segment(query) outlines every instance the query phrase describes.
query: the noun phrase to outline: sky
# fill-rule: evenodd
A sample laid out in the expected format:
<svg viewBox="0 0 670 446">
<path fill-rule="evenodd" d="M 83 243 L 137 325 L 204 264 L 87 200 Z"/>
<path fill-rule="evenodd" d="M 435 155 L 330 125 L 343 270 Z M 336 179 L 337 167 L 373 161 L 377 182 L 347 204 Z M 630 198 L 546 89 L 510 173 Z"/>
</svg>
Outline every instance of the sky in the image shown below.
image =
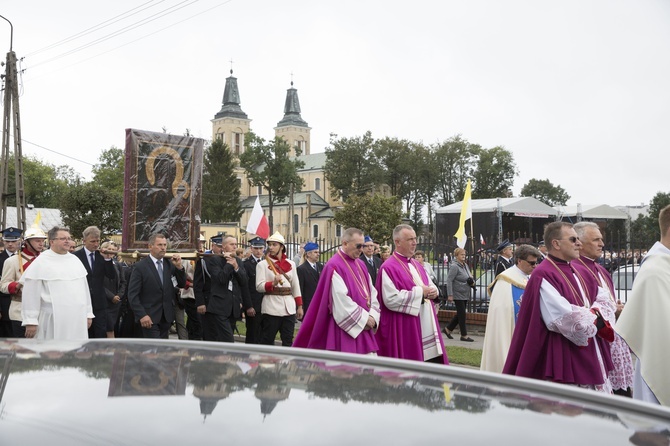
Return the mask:
<svg viewBox="0 0 670 446">
<path fill-rule="evenodd" d="M 311 153 L 324 152 L 332 132 L 340 137 L 357 137 L 370 130 L 375 138 L 394 137 L 433 145 L 457 135 L 486 149 L 501 145 L 513 153 L 518 170 L 512 191 L 516 197 L 531 178 L 546 179 L 564 188 L 571 197 L 568 204 L 638 205 L 649 202 L 657 192 L 670 192 L 668 176 L 670 128 L 670 0 L 422 0 L 408 1 L 324 0 L 119 0 L 103 2 L 72 0 L 5 0 L 0 6 L 0 14 L 13 23 L 13 49 L 20 61 L 20 110 L 23 153 L 57 166 L 68 165 L 88 180 L 101 152 L 113 146 L 123 148 L 125 128 L 185 134 L 211 139 L 211 121 L 220 108 L 224 87 L 231 68 L 238 81 L 242 108 L 251 120 L 252 131 L 269 140 L 283 115 L 284 101 L 292 80 L 298 91 L 303 118 L 311 128 Z M 10 24 L 0 19 L 0 53 L 10 51 Z"/>
</svg>

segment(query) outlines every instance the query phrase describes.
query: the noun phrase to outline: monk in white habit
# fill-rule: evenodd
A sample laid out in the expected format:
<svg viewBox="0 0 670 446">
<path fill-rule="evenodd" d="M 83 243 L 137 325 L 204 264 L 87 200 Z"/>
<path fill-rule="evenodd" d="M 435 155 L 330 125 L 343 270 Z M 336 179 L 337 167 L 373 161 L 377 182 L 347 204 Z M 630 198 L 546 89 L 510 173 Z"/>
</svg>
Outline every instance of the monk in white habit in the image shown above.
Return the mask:
<svg viewBox="0 0 670 446">
<path fill-rule="evenodd" d="M 480 370 L 502 373 L 516 323 L 517 316 L 522 302 L 522 296 L 531 273 L 537 264 L 541 254 L 537 249 L 529 245 L 520 245 L 514 252 L 515 265 L 501 272 L 488 288 L 490 299 Z"/>
<path fill-rule="evenodd" d="M 633 380 L 633 398 L 670 407 L 670 378 L 668 374 L 670 367 L 670 357 L 666 343 L 670 334 L 668 319 L 670 312 L 670 206 L 666 206 L 659 212 L 659 221 L 661 240 L 653 245 L 644 259 L 633 284 L 632 291 L 616 324 L 618 334 L 623 338 L 637 358 Z"/>
<path fill-rule="evenodd" d="M 72 241 L 68 227 L 53 227 L 48 234 L 50 248 L 37 257 L 21 277 L 20 281 L 23 285 L 22 313 L 23 325 L 26 329 L 25 338 L 69 340 L 88 338 L 88 328 L 91 326 L 93 315 L 87 277 L 87 272 L 81 261 L 68 251 Z"/>
</svg>

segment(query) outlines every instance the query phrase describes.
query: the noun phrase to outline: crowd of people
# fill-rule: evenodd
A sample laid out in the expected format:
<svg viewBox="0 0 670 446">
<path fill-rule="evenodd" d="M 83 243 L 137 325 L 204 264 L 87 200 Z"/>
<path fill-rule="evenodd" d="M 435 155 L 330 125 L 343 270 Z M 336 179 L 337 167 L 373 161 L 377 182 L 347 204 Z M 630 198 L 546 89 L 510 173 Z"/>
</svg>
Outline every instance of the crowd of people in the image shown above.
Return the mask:
<svg viewBox="0 0 670 446">
<path fill-rule="evenodd" d="M 160 232 L 149 236 L 147 255 L 132 265 L 118 261 L 118 246 L 112 241 L 101 242 L 100 229 L 89 226 L 82 234 L 83 247 L 76 250 L 69 229 L 55 226 L 46 234 L 35 224 L 26 233 L 14 227 L 2 231 L 5 251 L 0 254 L 0 336 L 45 339 L 68 339 L 118 337 L 167 338 L 174 324 L 180 339 L 234 342 L 237 322 L 244 318 L 246 329 L 245 343 L 274 345 L 278 335 L 282 346 L 331 350 L 449 364 L 442 334 L 449 338 L 458 325 L 461 341 L 472 342 L 467 333 L 465 309 L 475 281 L 467 262 L 465 249 L 455 249 L 446 280 L 446 300 L 455 304 L 456 314 L 442 330 L 437 317 L 439 293 L 435 272 L 417 246 L 417 235 L 410 225 L 398 225 L 393 232 L 394 249 L 386 252 L 359 228 L 346 229 L 333 256 L 323 265 L 317 243 L 306 243 L 297 257 L 289 258 L 283 236 L 278 231 L 265 240 L 257 236 L 243 249 L 233 235 L 211 237 L 211 250 L 205 251 L 202 237 L 196 260 L 183 260 L 178 253 L 167 256 L 169 240 Z M 480 369 L 577 386 L 670 405 L 669 385 L 662 372 L 670 361 L 661 347 L 670 283 L 670 205 L 659 213 L 661 239 L 647 252 L 614 258 L 639 264 L 639 272 L 626 307 L 618 298 L 611 279 L 612 257 L 603 252 L 604 240 L 597 223 L 548 223 L 540 248 L 503 241 L 498 247 L 494 281 L 489 285 L 490 302 Z"/>
<path fill-rule="evenodd" d="M 482 370 L 544 380 L 616 394 L 667 406 L 670 405 L 670 383 L 664 373 L 670 362 L 670 357 L 662 346 L 666 325 L 664 321 L 670 306 L 670 205 L 659 212 L 660 240 L 647 252 L 615 257 L 626 260 L 625 264 L 638 264 L 639 271 L 625 305 L 618 297 L 610 272 L 614 269 L 603 251 L 605 245 L 599 225 L 592 222 L 567 223 L 555 222 L 547 225 L 544 234 L 546 253 L 528 245 L 518 246 L 513 252 L 513 266 L 503 268 L 489 288 L 490 300 L 481 365 Z"/>
</svg>

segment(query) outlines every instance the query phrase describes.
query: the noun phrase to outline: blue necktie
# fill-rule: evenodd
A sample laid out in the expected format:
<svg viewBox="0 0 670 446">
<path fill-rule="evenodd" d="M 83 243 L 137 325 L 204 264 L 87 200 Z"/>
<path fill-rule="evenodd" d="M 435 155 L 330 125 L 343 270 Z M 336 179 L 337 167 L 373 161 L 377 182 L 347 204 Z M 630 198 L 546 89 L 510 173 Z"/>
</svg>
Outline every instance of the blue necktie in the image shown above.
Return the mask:
<svg viewBox="0 0 670 446">
<path fill-rule="evenodd" d="M 157 260 L 156 263 L 160 279 L 161 279 L 162 282 L 163 276 L 163 267 L 162 260 Z"/>
<path fill-rule="evenodd" d="M 90 263 L 91 271 L 93 271 L 95 263 L 95 255 L 93 252 L 89 254 L 90 259 Z"/>
</svg>

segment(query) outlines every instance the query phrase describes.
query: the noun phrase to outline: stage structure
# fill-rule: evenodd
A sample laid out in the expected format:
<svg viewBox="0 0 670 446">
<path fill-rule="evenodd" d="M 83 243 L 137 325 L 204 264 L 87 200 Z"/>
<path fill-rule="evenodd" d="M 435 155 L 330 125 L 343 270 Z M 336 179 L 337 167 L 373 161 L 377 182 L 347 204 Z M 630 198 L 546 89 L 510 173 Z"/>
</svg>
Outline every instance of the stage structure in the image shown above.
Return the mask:
<svg viewBox="0 0 670 446">
<path fill-rule="evenodd" d="M 175 252 L 193 252 L 197 250 L 201 217 L 202 172 L 204 139 L 187 136 L 179 136 L 126 128 L 124 214 L 122 245 L 123 252 L 148 250 L 148 240 L 151 234 L 161 232 L 167 236 L 169 243 L 169 250 Z"/>
</svg>

